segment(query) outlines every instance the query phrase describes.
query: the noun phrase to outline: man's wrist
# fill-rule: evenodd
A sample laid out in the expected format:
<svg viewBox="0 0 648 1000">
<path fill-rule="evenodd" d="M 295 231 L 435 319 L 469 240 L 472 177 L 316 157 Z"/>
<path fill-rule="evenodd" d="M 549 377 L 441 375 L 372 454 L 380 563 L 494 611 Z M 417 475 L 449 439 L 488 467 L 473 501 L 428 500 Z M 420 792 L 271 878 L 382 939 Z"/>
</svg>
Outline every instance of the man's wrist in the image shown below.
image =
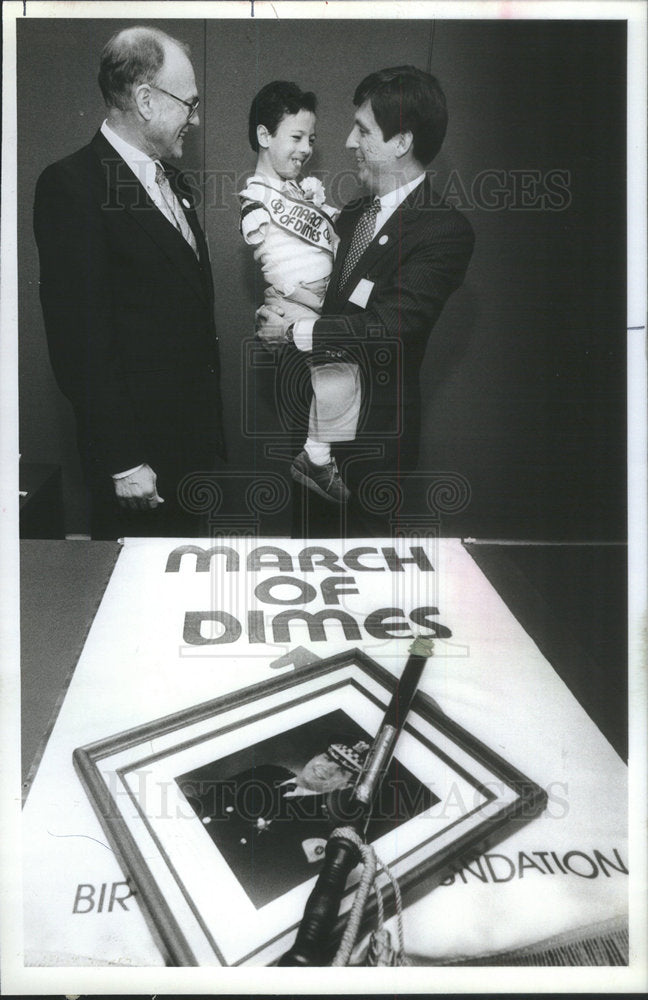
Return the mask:
<svg viewBox="0 0 648 1000">
<path fill-rule="evenodd" d="M 307 352 L 312 350 L 314 319 L 308 318 L 301 318 L 292 323 L 292 341 L 299 350 Z"/>
</svg>

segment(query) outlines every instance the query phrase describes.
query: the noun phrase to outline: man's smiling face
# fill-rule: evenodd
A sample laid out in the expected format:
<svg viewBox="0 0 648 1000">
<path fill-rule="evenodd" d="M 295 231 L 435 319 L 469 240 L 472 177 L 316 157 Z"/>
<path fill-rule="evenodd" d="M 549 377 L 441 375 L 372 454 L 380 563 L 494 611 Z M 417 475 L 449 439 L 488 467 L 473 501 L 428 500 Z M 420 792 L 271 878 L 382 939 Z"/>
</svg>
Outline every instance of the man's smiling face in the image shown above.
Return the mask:
<svg viewBox="0 0 648 1000">
<path fill-rule="evenodd" d="M 184 138 L 189 127 L 198 125 L 200 120 L 197 112 L 188 121 L 189 109 L 182 101 L 190 102 L 198 96 L 193 68 L 189 59 L 181 49 L 173 44 L 166 48 L 164 64 L 158 75 L 157 83 L 162 90 L 152 86 L 151 104 L 154 110 L 154 114 L 149 126 L 147 137 L 154 151 L 155 157 L 161 159 L 179 159 L 182 155 Z"/>
<path fill-rule="evenodd" d="M 380 127 L 376 121 L 370 101 L 366 101 L 356 110 L 353 127 L 346 141 L 346 148 L 354 150 L 360 180 L 367 188 L 371 194 L 379 195 L 395 187 L 398 167 L 398 159 L 396 155 L 397 135 L 385 141 Z"/>
<path fill-rule="evenodd" d="M 349 771 L 332 760 L 326 753 L 322 753 L 308 761 L 300 773 L 295 777 L 298 784 L 310 790 L 318 792 L 326 792 L 345 787 L 351 782 L 352 777 Z"/>
</svg>

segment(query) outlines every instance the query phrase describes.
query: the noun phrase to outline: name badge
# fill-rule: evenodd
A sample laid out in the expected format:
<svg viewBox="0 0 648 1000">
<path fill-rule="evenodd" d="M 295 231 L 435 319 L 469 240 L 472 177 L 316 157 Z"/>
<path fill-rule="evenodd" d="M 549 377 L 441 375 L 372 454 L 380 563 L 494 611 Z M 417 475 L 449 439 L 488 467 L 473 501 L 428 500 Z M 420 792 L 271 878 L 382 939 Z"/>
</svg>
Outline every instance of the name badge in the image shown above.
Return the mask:
<svg viewBox="0 0 648 1000">
<path fill-rule="evenodd" d="M 362 308 L 365 308 L 367 304 L 374 287 L 374 282 L 363 278 L 358 283 L 349 297 L 349 301 L 357 305 Z"/>
</svg>

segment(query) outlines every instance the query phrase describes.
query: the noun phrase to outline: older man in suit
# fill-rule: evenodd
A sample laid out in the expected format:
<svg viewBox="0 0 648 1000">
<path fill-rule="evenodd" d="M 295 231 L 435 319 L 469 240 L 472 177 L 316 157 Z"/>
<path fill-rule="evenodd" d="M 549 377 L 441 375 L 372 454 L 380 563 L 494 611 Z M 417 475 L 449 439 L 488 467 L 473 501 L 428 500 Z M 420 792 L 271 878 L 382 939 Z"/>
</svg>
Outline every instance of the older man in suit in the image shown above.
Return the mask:
<svg viewBox="0 0 648 1000">
<path fill-rule="evenodd" d="M 432 191 L 426 168 L 439 152 L 446 132 L 447 113 L 444 93 L 435 77 L 408 65 L 376 71 L 361 82 L 354 95 L 355 117 L 346 145 L 355 154 L 358 176 L 368 195 L 343 207 L 337 226 L 340 242 L 321 317 L 314 321 L 290 316 L 288 303 L 260 309 L 259 336 L 270 346 L 292 342 L 299 351 L 310 352 L 314 366 L 336 360 L 359 362 L 362 375 L 363 410 L 359 434 L 346 462 L 350 485 L 357 487 L 362 475 L 379 469 L 397 476 L 417 467 L 420 430 L 419 372 L 431 332 L 449 295 L 461 285 L 473 250 L 474 236 L 469 221 Z M 310 479 L 324 489 L 336 470 L 317 467 L 302 454 L 297 460 L 300 482 Z M 356 507 L 356 518 L 349 517 L 347 534 L 375 533 Z"/>
<path fill-rule="evenodd" d="M 40 292 L 52 365 L 59 386 L 74 407 L 80 456 L 89 490 L 93 538 L 112 538 L 127 534 L 188 534 L 196 531 L 176 492 L 186 473 L 213 469 L 223 450 L 220 404 L 218 347 L 213 315 L 213 287 L 206 242 L 197 219 L 194 192 L 167 160 L 181 157 L 186 132 L 199 124 L 197 86 L 186 46 L 156 28 L 130 27 L 113 36 L 102 51 L 99 79 L 108 115 L 89 145 L 45 169 L 36 188 L 34 225 L 41 266 Z"/>
</svg>

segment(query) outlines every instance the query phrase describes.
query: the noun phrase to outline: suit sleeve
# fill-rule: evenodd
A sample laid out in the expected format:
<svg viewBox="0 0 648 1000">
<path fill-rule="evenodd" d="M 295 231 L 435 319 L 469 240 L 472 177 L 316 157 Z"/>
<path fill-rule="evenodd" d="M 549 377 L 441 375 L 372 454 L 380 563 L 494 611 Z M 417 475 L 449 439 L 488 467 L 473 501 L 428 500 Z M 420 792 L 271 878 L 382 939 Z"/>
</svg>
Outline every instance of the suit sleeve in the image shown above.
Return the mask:
<svg viewBox="0 0 648 1000">
<path fill-rule="evenodd" d="M 34 229 L 40 257 L 40 294 L 51 362 L 58 385 L 73 405 L 82 427 L 85 449 L 95 457 L 96 470 L 102 474 L 116 473 L 134 467 L 147 460 L 139 434 L 131 396 L 120 362 L 117 342 L 118 308 L 111 279 L 110 250 L 102 216 L 101 192 L 74 176 L 60 164 L 45 169 L 37 184 L 34 209 Z"/>
<path fill-rule="evenodd" d="M 414 355 L 420 360 L 421 351 L 450 294 L 462 284 L 474 247 L 474 234 L 468 222 L 455 211 L 436 221 L 434 228 L 425 229 L 411 240 L 405 237 L 400 241 L 397 260 L 390 274 L 376 277 L 374 289 L 364 310 L 351 304 L 343 315 L 324 315 L 314 323 L 313 348 L 317 362 L 327 361 L 326 349 L 341 351 L 354 360 L 361 360 L 360 344 L 368 339 L 373 340 L 377 334 L 399 340 L 406 365 L 409 350 L 414 348 Z"/>
</svg>

